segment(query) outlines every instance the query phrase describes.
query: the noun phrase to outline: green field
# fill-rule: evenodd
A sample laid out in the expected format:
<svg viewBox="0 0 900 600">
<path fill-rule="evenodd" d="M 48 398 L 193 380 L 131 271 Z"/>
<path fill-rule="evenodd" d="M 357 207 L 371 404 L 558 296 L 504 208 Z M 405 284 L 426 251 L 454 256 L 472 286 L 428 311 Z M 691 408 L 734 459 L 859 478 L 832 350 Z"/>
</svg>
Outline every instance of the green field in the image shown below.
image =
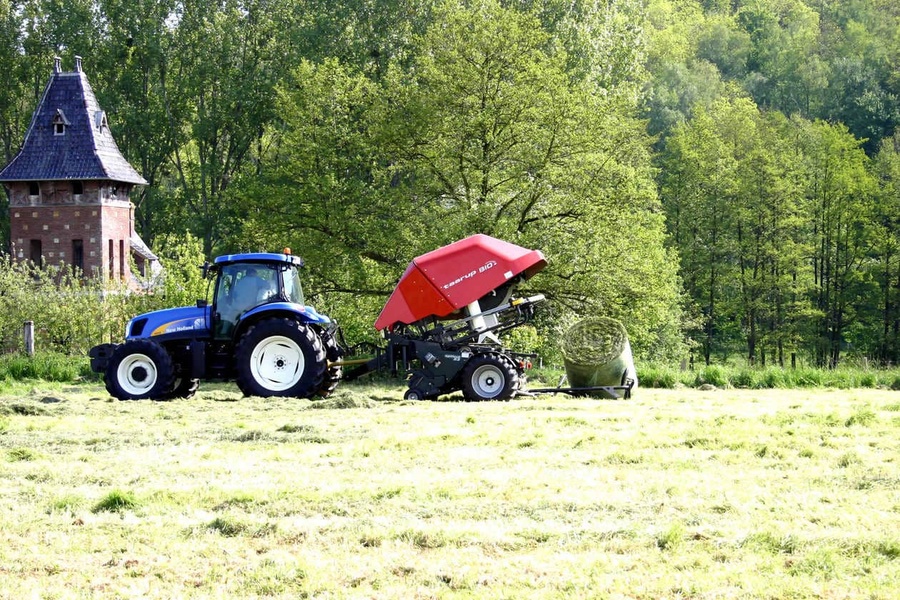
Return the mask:
<svg viewBox="0 0 900 600">
<path fill-rule="evenodd" d="M 550 396 L 486 403 L 401 401 L 401 388 L 346 385 L 326 401 L 242 398 L 232 386 L 204 387 L 195 399 L 168 403 L 112 401 L 99 386 L 34 385 L 0 390 L 0 598 L 896 598 L 900 579 L 900 393 L 882 390 L 639 390 L 631 401 L 613 401 Z"/>
</svg>

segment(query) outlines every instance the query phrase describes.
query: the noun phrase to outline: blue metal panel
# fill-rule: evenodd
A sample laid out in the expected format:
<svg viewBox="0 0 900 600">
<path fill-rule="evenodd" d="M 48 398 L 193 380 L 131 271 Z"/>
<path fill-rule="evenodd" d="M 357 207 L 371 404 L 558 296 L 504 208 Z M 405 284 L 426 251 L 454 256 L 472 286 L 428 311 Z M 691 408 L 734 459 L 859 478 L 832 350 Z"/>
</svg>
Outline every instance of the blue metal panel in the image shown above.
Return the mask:
<svg viewBox="0 0 900 600">
<path fill-rule="evenodd" d="M 240 262 L 276 262 L 290 264 L 298 266 L 303 266 L 303 262 L 301 258 L 297 256 L 277 253 L 242 253 L 238 254 L 225 255 L 217 257 L 214 262 L 217 265 L 223 265 Z"/>
<path fill-rule="evenodd" d="M 210 307 L 201 308 L 193 306 L 154 311 L 140 315 L 130 321 L 126 330 L 126 339 L 136 339 L 163 336 L 173 336 L 193 339 L 210 336 Z M 135 334 L 135 327 L 141 320 L 146 320 L 139 333 Z"/>
</svg>

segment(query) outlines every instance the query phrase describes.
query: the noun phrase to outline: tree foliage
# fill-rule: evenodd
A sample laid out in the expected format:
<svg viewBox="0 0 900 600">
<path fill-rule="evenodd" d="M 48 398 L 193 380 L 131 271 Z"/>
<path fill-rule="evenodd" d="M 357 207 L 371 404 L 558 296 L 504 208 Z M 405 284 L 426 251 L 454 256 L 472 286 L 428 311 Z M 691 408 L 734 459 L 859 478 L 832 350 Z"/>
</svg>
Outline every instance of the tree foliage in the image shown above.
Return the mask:
<svg viewBox="0 0 900 600">
<path fill-rule="evenodd" d="M 900 353 L 900 322 L 896 126 L 900 116 L 900 14 L 888 0 L 865 2 L 644 0 L 428 0 L 352 0 L 336 3 L 319 0 L 134 0 L 0 0 L 0 146 L 7 162 L 16 154 L 57 55 L 69 66 L 79 54 L 122 151 L 150 183 L 134 196 L 136 227 L 153 248 L 182 248 L 176 264 L 199 251 L 205 256 L 237 250 L 278 250 L 287 245 L 307 258 L 307 296 L 344 323 L 351 340 L 371 335 L 371 323 L 410 258 L 471 233 L 486 233 L 546 252 L 551 266 L 529 284 L 549 297 L 541 338 L 578 316 L 597 313 L 622 319 L 643 356 L 680 356 L 681 331 L 708 362 L 739 356 L 754 364 L 803 360 L 834 366 L 849 353 L 895 363 Z M 191 283 L 166 291 L 171 303 L 200 292 L 186 273 L 178 274 Z M 1 210 L 0 233 L 8 237 L 7 210 Z"/>
</svg>

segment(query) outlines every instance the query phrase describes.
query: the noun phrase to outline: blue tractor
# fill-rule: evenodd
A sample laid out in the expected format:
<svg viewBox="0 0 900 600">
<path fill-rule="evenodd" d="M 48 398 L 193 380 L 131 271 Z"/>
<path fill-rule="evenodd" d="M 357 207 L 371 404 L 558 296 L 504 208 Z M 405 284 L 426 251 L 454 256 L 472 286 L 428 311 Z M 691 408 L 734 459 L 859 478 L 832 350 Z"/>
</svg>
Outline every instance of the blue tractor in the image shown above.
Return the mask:
<svg viewBox="0 0 900 600">
<path fill-rule="evenodd" d="M 93 347 L 89 353 L 92 371 L 103 373 L 107 391 L 119 400 L 190 398 L 198 389 L 200 380 L 234 380 L 244 395 L 302 397 L 327 396 L 334 390 L 342 376 L 339 360 L 342 352 L 337 340 L 338 330 L 336 323 L 305 304 L 299 275 L 302 259 L 291 254 L 249 253 L 220 256 L 211 264 L 204 265 L 206 276 L 216 278 L 212 304 L 200 299 L 196 305 L 151 312 L 131 318 L 126 329 L 125 341 L 120 344 L 103 344 Z"/>
</svg>

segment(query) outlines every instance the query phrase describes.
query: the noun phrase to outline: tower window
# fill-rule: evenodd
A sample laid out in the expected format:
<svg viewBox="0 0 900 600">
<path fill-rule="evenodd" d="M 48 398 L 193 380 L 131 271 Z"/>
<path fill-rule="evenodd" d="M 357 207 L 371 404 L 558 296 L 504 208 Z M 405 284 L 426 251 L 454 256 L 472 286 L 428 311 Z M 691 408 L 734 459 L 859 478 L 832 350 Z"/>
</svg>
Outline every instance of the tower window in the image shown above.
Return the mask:
<svg viewBox="0 0 900 600">
<path fill-rule="evenodd" d="M 83 181 L 72 181 L 72 191 L 73 195 L 79 195 L 83 194 Z"/>
<path fill-rule="evenodd" d="M 72 248 L 73 258 L 72 262 L 74 267 L 81 271 L 84 269 L 84 253 L 83 240 L 79 239 L 74 239 L 72 242 Z"/>
<path fill-rule="evenodd" d="M 38 196 L 40 193 L 40 186 L 38 182 L 33 181 L 29 183 L 29 194 L 32 196 Z"/>
<path fill-rule="evenodd" d="M 65 135 L 65 131 L 66 127 L 70 124 L 66 117 L 61 109 L 57 109 L 56 114 L 53 119 L 54 135 L 59 136 Z"/>
<path fill-rule="evenodd" d="M 35 265 L 42 266 L 43 262 L 42 243 L 41 239 L 30 239 L 30 259 Z"/>
</svg>

